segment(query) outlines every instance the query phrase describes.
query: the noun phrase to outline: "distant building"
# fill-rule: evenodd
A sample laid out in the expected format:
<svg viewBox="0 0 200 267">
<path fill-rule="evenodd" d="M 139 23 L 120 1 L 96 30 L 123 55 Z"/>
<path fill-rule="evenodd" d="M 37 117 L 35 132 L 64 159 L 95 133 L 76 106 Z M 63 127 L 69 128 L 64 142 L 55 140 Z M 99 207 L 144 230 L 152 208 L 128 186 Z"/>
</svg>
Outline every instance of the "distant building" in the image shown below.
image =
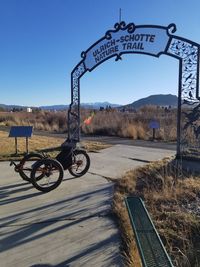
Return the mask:
<svg viewBox="0 0 200 267">
<path fill-rule="evenodd" d="M 32 111 L 32 108 L 28 107 L 26 111 L 29 113 L 33 112 Z"/>
</svg>

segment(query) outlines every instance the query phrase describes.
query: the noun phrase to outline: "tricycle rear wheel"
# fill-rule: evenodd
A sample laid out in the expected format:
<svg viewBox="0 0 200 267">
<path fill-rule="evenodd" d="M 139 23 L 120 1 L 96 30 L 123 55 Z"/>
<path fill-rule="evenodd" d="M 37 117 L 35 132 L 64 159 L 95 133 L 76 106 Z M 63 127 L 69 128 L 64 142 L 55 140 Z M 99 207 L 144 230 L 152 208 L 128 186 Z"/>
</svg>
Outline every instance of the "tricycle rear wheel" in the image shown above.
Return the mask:
<svg viewBox="0 0 200 267">
<path fill-rule="evenodd" d="M 48 192 L 58 187 L 60 184 L 62 180 L 64 175 L 64 171 L 62 166 L 57 160 L 46 158 L 48 159 L 42 159 L 36 162 L 31 172 L 31 180 L 34 187 L 40 191 L 44 192 Z M 42 177 L 43 178 L 39 179 L 38 179 L 41 175 Z"/>
</svg>

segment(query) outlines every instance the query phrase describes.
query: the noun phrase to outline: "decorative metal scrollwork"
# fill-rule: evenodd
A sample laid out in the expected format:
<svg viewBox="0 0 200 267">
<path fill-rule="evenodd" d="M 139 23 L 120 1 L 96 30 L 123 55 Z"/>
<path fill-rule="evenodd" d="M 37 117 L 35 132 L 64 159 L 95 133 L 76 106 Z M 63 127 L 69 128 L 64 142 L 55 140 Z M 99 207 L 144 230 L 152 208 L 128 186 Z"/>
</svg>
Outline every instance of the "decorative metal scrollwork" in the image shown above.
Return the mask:
<svg viewBox="0 0 200 267">
<path fill-rule="evenodd" d="M 117 32 L 120 30 L 124 30 L 123 31 L 127 30 L 128 33 L 133 33 L 135 30 L 135 25 L 136 24 L 132 23 L 127 24 L 123 21 L 119 23 L 117 23 L 114 25 L 114 29 L 112 30 L 107 31 L 105 35 L 106 39 L 108 39 L 108 40 L 112 38 L 112 33 Z"/>
<path fill-rule="evenodd" d="M 173 23 L 172 23 L 168 25 L 167 30 L 168 28 L 168 33 L 171 34 L 171 33 L 175 33 L 177 29 L 176 30 L 176 25 Z"/>
</svg>

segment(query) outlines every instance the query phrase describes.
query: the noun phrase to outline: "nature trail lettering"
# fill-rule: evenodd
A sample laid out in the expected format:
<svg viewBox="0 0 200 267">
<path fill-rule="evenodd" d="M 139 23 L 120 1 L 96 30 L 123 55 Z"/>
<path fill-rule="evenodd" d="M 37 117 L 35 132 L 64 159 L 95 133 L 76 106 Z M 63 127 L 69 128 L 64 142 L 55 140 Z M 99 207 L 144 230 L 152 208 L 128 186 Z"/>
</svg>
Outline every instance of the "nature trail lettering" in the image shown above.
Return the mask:
<svg viewBox="0 0 200 267">
<path fill-rule="evenodd" d="M 153 43 L 155 39 L 155 35 L 151 34 L 125 34 L 127 35 L 123 35 L 118 39 L 113 39 L 109 41 L 102 45 L 93 52 L 93 55 L 95 59 L 96 64 L 97 63 L 101 61 L 105 58 L 122 50 L 124 51 L 129 50 L 127 51 L 134 50 L 144 50 L 145 42 Z"/>
</svg>

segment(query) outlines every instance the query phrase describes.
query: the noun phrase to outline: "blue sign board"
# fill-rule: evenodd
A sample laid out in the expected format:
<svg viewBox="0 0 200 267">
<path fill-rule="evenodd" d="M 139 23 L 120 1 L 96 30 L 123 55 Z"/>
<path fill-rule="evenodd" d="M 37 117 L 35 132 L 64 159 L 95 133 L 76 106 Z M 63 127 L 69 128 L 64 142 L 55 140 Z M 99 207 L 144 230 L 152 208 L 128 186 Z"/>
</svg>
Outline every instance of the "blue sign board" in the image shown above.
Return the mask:
<svg viewBox="0 0 200 267">
<path fill-rule="evenodd" d="M 160 127 L 159 122 L 157 121 L 151 121 L 149 124 L 149 128 L 152 129 L 159 129 Z"/>
<path fill-rule="evenodd" d="M 32 132 L 33 126 L 12 126 L 10 130 L 9 137 L 30 137 L 32 136 Z"/>
<path fill-rule="evenodd" d="M 33 126 L 12 126 L 9 133 L 9 137 L 14 137 L 15 139 L 15 143 L 16 155 L 18 151 L 17 150 L 17 138 L 20 137 L 25 137 L 26 139 L 26 150 L 28 154 L 28 138 L 32 136 L 32 132 Z"/>
</svg>

